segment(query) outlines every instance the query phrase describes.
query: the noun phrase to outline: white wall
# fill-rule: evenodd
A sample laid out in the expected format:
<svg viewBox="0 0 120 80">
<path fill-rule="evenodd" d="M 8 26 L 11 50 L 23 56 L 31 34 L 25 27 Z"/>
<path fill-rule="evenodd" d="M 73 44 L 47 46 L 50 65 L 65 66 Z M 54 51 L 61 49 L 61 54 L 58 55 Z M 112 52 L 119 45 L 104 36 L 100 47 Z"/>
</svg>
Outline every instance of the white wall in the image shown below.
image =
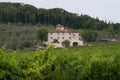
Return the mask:
<svg viewBox="0 0 120 80">
<path fill-rule="evenodd" d="M 83 40 L 82 42 L 80 35 L 79 37 L 79 33 L 67 33 L 69 32 L 64 33 L 60 32 L 62 33 L 51 33 L 53 34 L 49 33 L 48 34 L 48 44 L 52 44 L 53 40 L 56 39 L 59 41 L 59 45 L 60 44 L 65 40 L 69 40 L 70 42 L 70 46 L 73 46 L 73 42 L 77 42 L 79 46 L 82 45 L 83 45 Z M 52 40 L 51 38 L 52 36 Z M 63 40 L 63 38 L 64 38 L 64 39 Z"/>
</svg>

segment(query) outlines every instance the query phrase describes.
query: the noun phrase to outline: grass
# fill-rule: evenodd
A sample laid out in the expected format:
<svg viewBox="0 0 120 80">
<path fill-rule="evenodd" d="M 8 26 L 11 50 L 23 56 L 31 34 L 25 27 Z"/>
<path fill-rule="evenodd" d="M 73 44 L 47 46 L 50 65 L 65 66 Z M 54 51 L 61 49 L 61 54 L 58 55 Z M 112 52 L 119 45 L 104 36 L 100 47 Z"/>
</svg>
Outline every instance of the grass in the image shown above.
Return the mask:
<svg viewBox="0 0 120 80">
<path fill-rule="evenodd" d="M 101 43 L 88 43 L 92 45 L 90 46 L 85 46 L 77 47 L 65 48 L 64 50 L 60 48 L 58 49 L 53 49 L 52 53 L 54 54 L 55 53 L 56 54 L 61 53 L 59 54 L 64 54 L 66 50 L 67 53 L 75 54 L 73 53 L 81 53 L 79 54 L 84 53 L 92 53 L 90 54 L 94 53 L 95 53 L 95 54 L 99 52 L 106 53 L 106 52 L 109 53 L 115 53 L 120 51 L 120 43 L 109 43 L 111 42 L 107 43 L 103 43 L 99 42 Z M 29 50 L 7 50 L 4 52 L 9 54 L 9 53 L 13 54 L 11 53 L 15 53 L 19 55 L 29 54 L 27 55 L 33 54 L 37 51 L 35 50 L 27 49 Z"/>
</svg>

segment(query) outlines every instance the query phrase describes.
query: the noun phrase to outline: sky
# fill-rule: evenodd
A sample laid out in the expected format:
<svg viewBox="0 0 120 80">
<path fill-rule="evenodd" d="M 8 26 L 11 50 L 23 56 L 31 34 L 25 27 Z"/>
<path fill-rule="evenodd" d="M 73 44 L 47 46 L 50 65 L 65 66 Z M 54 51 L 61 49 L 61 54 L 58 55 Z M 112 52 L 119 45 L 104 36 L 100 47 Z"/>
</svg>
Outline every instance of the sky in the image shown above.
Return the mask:
<svg viewBox="0 0 120 80">
<path fill-rule="evenodd" d="M 86 14 L 90 16 L 96 18 L 97 16 L 100 20 L 104 20 L 105 22 L 105 19 L 108 23 L 110 21 L 116 23 L 120 23 L 120 0 L 0 0 L 0 2 L 19 2 L 27 4 L 30 4 L 38 8 L 44 8 L 48 9 L 53 8 L 62 8 L 68 11 L 69 12 L 71 12 L 79 14 Z"/>
</svg>

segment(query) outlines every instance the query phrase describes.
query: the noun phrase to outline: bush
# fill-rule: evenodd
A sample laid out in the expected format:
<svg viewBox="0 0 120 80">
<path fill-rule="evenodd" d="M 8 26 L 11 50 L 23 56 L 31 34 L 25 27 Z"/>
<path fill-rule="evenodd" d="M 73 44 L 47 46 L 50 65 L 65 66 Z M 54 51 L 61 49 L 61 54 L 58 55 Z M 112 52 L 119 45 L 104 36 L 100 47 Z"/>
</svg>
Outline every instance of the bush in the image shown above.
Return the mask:
<svg viewBox="0 0 120 80">
<path fill-rule="evenodd" d="M 59 43 L 59 42 L 56 38 L 55 40 L 54 38 L 53 43 Z"/>
<path fill-rule="evenodd" d="M 29 41 L 23 41 L 21 45 L 20 46 L 21 49 L 26 48 L 30 48 L 32 45 L 33 44 Z"/>
</svg>

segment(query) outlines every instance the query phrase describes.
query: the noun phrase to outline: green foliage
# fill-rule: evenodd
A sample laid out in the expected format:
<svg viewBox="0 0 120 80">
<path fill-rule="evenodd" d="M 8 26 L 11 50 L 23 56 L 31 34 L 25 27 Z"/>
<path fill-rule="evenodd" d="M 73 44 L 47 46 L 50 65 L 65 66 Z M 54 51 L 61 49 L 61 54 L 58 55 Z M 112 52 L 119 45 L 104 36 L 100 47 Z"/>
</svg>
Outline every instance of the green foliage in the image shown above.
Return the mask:
<svg viewBox="0 0 120 80">
<path fill-rule="evenodd" d="M 2 51 L 2 54 L 0 54 L 0 79 L 3 80 L 109 80 L 118 80 L 120 75 L 120 68 L 119 70 L 120 64 L 120 43 L 99 43 L 97 44 L 92 45 L 94 46 L 89 46 L 77 48 L 70 48 L 54 49 L 54 46 L 50 46 L 43 50 L 38 49 L 33 51 L 10 51 L 12 52 L 6 51 Z"/>
<path fill-rule="evenodd" d="M 68 12 L 65 10 L 60 8 L 46 9 L 38 9 L 35 7 L 31 5 L 20 3 L 14 3 L 4 2 L 0 2 L 0 22 L 3 23 L 13 23 L 17 24 L 15 23 L 30 24 L 42 24 L 47 25 L 45 24 L 49 25 L 50 24 L 55 25 L 59 23 L 60 24 L 62 24 L 71 28 L 80 29 L 84 29 L 99 30 L 97 31 L 104 30 L 108 30 L 110 25 L 111 27 L 112 25 L 112 27 L 115 32 L 119 32 L 120 30 L 120 24 L 118 23 L 106 23 L 106 21 L 99 20 L 98 18 L 93 18 L 87 15 L 85 15 L 81 14 L 80 16 L 77 14 Z"/>
<path fill-rule="evenodd" d="M 5 44 L 8 49 L 20 49 L 26 47 L 24 46 L 32 48 L 36 43 L 35 40 L 35 29 L 36 27 L 31 25 L 27 25 L 17 24 L 0 24 L 0 47 Z M 29 46 L 27 46 L 28 44 L 29 42 Z"/>
<path fill-rule="evenodd" d="M 37 39 L 43 41 L 41 42 L 46 41 L 47 41 L 48 33 L 48 28 L 44 27 L 41 27 L 37 29 L 36 37 Z"/>
<path fill-rule="evenodd" d="M 102 44 L 98 43 L 99 45 L 88 46 L 84 47 L 76 48 L 70 48 L 54 49 L 52 45 L 43 50 L 38 49 L 34 51 L 30 50 L 31 51 L 17 50 L 13 51 L 5 50 L 7 45 L 7 48 L 14 49 L 20 48 L 21 46 L 26 47 L 28 47 L 34 44 L 35 40 L 35 26 L 29 26 L 32 24 L 46 24 L 46 25 L 50 24 L 55 25 L 59 23 L 69 27 L 69 28 L 82 29 L 91 29 L 83 31 L 83 38 L 87 41 L 95 41 L 96 39 L 96 33 L 95 33 L 91 31 L 90 30 L 95 30 L 99 31 L 103 30 L 105 31 L 109 31 L 112 37 L 117 33 L 118 33 L 117 39 L 118 37 L 119 39 L 120 25 L 119 23 L 113 24 L 115 23 L 107 23 L 98 19 L 92 18 L 90 16 L 86 15 L 82 15 L 78 16 L 77 14 L 71 13 L 59 8 L 49 9 L 38 9 L 31 5 L 28 5 L 20 3 L 7 3 L 1 2 L 0 5 L 0 22 L 5 24 L 0 25 L 0 46 L 6 44 L 6 46 L 3 46 L 0 50 L 0 80 L 119 80 L 120 72 L 120 43 L 114 43 Z M 38 29 L 38 33 L 44 33 L 42 34 L 37 34 L 37 39 L 41 40 L 42 41 L 46 41 L 47 39 L 46 37 L 47 29 L 44 28 L 44 29 L 40 31 Z M 66 41 L 64 45 L 68 47 L 69 45 L 69 41 Z M 24 25 L 26 24 L 31 24 L 29 25 Z M 42 37 L 39 36 L 42 35 Z M 12 25 L 15 24 L 17 25 Z"/>
<path fill-rule="evenodd" d="M 54 38 L 53 43 L 59 43 L 59 42 L 56 38 L 55 40 Z"/>
<path fill-rule="evenodd" d="M 23 41 L 20 46 L 21 49 L 28 48 L 30 48 L 32 45 L 33 44 L 29 41 Z"/>
<path fill-rule="evenodd" d="M 96 41 L 97 37 L 97 33 L 93 31 L 89 30 L 82 30 L 84 31 L 80 31 L 82 32 L 80 33 L 84 41 L 88 42 L 95 41 Z"/>
</svg>

